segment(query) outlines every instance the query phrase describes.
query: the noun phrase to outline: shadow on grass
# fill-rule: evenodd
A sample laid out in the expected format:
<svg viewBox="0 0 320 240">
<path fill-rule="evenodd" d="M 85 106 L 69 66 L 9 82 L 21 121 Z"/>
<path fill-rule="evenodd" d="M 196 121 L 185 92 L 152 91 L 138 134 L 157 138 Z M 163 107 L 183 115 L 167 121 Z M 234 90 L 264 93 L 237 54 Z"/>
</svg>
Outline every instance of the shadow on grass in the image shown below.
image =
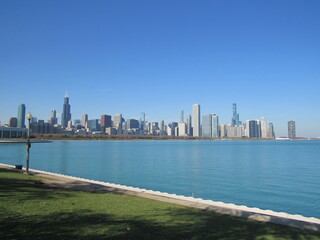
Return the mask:
<svg viewBox="0 0 320 240">
<path fill-rule="evenodd" d="M 97 214 L 90 211 L 61 212 L 43 216 L 44 215 L 23 216 L 16 214 L 12 214 L 1 222 L 0 227 L 0 239 L 78 239 L 82 240 L 87 239 L 93 239 L 97 240 L 108 239 L 190 239 L 215 239 L 236 240 L 247 239 L 245 240 L 264 239 L 320 239 L 320 235 L 314 233 L 291 228 L 264 223 L 259 223 L 251 221 L 199 211 L 199 214 L 192 210 L 184 209 L 186 210 L 164 211 L 163 214 L 171 214 L 173 221 L 164 222 L 160 222 L 144 219 L 140 216 L 120 219 L 116 216 L 105 214 Z"/>
<path fill-rule="evenodd" d="M 14 197 L 15 200 L 21 200 L 40 199 L 38 200 L 47 199 L 61 197 L 68 197 L 73 192 L 68 193 L 59 191 L 56 191 L 57 189 L 53 187 L 49 187 L 44 185 L 39 179 L 35 179 L 34 176 L 25 176 L 19 177 L 23 172 L 15 172 L 0 168 L 0 197 Z"/>
</svg>

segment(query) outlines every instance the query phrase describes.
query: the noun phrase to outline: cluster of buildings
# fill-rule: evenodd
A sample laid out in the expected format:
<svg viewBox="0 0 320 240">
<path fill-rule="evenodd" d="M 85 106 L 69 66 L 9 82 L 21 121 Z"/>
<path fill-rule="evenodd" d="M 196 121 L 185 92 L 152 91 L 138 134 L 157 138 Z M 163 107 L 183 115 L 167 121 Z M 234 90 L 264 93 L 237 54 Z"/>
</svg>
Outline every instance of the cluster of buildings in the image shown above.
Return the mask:
<svg viewBox="0 0 320 240">
<path fill-rule="evenodd" d="M 252 138 L 275 138 L 274 128 L 272 123 L 267 123 L 266 118 L 262 116 L 261 120 L 248 120 L 242 123 L 239 119 L 239 115 L 235 102 L 233 105 L 233 115 L 230 124 L 220 124 L 218 114 L 200 114 L 200 105 L 195 103 L 192 107 L 192 114 L 187 114 L 185 119 L 184 111 L 181 111 L 179 121 L 165 124 L 164 121 L 156 122 L 149 122 L 145 120 L 145 113 L 141 113 L 140 119 L 124 119 L 122 114 L 115 114 L 112 119 L 112 115 L 101 115 L 101 119 L 89 119 L 87 114 L 83 114 L 81 119 L 75 119 L 72 123 L 71 114 L 71 107 L 69 101 L 69 97 L 65 95 L 60 124 L 58 122 L 56 109 L 52 109 L 50 119 L 46 122 L 43 120 L 39 120 L 35 117 L 30 118 L 30 128 L 33 133 L 53 133 L 75 134 L 114 135 L 142 135 L 165 136 L 186 136 L 212 138 L 223 138 L 227 137 L 234 138 L 241 138 L 245 137 Z M 27 134 L 25 122 L 26 108 L 24 104 L 18 105 L 18 112 L 17 117 L 10 118 L 8 124 L 0 128 L 0 138 L 23 137 Z M 289 121 L 288 126 L 288 138 L 296 138 L 295 129 L 295 121 Z"/>
</svg>

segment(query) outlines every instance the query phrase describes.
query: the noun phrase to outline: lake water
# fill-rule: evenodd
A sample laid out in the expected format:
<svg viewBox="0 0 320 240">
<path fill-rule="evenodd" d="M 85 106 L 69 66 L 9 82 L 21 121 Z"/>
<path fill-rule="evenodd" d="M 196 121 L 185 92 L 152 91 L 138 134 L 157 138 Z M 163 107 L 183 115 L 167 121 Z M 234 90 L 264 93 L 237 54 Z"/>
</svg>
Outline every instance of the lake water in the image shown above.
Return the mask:
<svg viewBox="0 0 320 240">
<path fill-rule="evenodd" d="M 320 141 L 55 141 L 51 143 L 32 144 L 30 162 L 30 168 L 97 180 L 188 196 L 193 196 L 218 201 L 277 211 L 282 211 L 293 214 L 299 214 L 309 217 L 320 217 Z M 25 144 L 0 144 L 0 162 L 13 165 L 22 163 L 25 167 L 26 149 Z"/>
</svg>

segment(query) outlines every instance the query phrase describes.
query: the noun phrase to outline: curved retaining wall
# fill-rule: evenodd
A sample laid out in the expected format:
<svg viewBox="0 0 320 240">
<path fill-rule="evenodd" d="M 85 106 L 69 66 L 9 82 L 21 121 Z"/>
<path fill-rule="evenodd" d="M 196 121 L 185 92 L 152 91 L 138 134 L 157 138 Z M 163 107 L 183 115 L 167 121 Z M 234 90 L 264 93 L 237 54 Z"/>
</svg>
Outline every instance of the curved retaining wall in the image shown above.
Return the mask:
<svg viewBox="0 0 320 240">
<path fill-rule="evenodd" d="M 185 196 L 150 190 L 138 188 L 122 185 L 76 177 L 44 171 L 32 169 L 29 172 L 51 176 L 68 180 L 73 180 L 100 186 L 112 189 L 120 190 L 129 194 L 132 194 L 143 197 L 162 201 L 171 202 L 182 205 L 216 212 L 224 214 L 252 219 L 259 221 L 275 223 L 309 230 L 320 231 L 320 219 L 312 217 L 305 217 L 301 215 L 295 215 L 282 212 L 277 212 L 270 210 L 265 210 L 227 203 L 220 202 L 209 200 L 205 200 L 201 198 L 187 197 Z M 14 166 L 0 163 L 0 166 L 7 168 L 14 169 Z"/>
</svg>

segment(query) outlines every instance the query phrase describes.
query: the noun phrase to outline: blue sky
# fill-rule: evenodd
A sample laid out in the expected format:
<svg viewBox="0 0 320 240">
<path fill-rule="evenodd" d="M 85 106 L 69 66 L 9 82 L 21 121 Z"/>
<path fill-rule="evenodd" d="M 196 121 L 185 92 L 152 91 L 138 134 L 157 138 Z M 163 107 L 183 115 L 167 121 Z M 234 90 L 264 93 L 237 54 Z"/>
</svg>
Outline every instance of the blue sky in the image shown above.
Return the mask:
<svg viewBox="0 0 320 240">
<path fill-rule="evenodd" d="M 89 113 L 89 119 L 100 118 L 100 114 L 111 114 L 122 113 L 125 118 L 139 118 L 141 112 L 145 112 L 148 121 L 178 121 L 181 108 L 187 113 L 192 112 L 192 104 L 197 103 L 201 104 L 201 113 L 217 113 L 221 123 L 230 123 L 232 115 L 232 103 L 237 103 L 241 120 L 267 118 L 267 122 L 273 122 L 277 136 L 287 136 L 287 121 L 296 120 L 297 136 L 320 137 L 320 126 L 316 119 L 320 119 L 320 0 L 301 1 L 271 1 L 233 1 L 229 0 L 213 1 L 121 1 L 4 1 L 0 3 L 0 121 L 5 124 L 11 116 L 17 116 L 17 106 L 24 102 L 30 112 L 39 119 L 49 120 L 51 109 L 56 109 L 60 118 L 65 90 L 69 93 L 73 119 L 80 118 L 83 113 Z"/>
</svg>

